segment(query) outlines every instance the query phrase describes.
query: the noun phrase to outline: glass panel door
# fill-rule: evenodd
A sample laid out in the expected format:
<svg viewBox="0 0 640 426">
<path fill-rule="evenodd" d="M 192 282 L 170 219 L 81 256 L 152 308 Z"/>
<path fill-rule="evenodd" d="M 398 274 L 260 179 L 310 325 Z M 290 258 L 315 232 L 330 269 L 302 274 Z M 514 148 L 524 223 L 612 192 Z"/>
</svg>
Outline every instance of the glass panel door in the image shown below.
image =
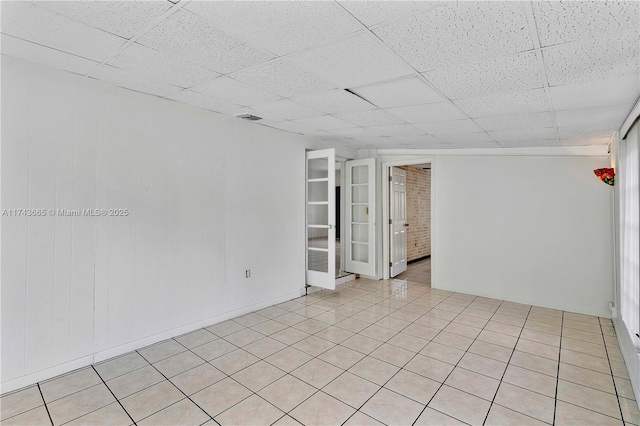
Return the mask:
<svg viewBox="0 0 640 426">
<path fill-rule="evenodd" d="M 375 275 L 374 248 L 375 216 L 374 212 L 375 206 L 375 159 L 353 160 L 345 163 L 346 176 L 347 210 L 347 225 L 346 229 L 347 243 L 345 247 L 345 269 L 350 272 L 371 276 Z"/>
<path fill-rule="evenodd" d="M 335 222 L 335 153 L 333 149 L 307 152 L 306 179 L 306 284 L 329 289 L 335 289 L 335 243 L 336 239 Z"/>
</svg>

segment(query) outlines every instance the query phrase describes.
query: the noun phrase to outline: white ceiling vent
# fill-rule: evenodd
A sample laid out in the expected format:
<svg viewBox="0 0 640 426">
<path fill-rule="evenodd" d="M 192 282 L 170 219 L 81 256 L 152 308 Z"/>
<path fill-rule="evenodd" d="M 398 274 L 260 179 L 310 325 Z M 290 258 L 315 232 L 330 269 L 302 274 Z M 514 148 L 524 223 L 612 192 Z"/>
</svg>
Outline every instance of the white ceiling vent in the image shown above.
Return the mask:
<svg viewBox="0 0 640 426">
<path fill-rule="evenodd" d="M 234 114 L 234 118 L 235 117 L 251 121 L 257 121 L 262 119 L 262 117 L 260 117 L 247 113 L 237 113 L 239 114 Z"/>
</svg>

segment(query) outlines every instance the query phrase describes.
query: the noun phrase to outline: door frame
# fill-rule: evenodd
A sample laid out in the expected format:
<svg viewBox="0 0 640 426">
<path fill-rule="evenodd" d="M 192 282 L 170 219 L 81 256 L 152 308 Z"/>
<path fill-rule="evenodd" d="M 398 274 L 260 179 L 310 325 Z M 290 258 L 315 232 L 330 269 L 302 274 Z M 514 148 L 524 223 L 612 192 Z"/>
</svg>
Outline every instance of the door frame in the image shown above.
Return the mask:
<svg viewBox="0 0 640 426">
<path fill-rule="evenodd" d="M 427 163 L 431 163 L 431 189 L 430 193 L 431 203 L 431 219 L 430 223 L 431 229 L 431 259 L 436 258 L 436 230 L 434 226 L 436 213 L 434 208 L 436 201 L 436 185 L 435 185 L 437 173 L 436 158 L 432 156 L 425 156 L 399 160 L 385 161 L 381 163 L 382 213 L 382 279 L 390 279 L 389 263 L 390 259 L 390 239 L 389 235 L 390 229 L 389 222 L 390 216 L 389 207 L 390 209 L 389 201 L 390 199 L 388 179 L 391 167 L 404 166 Z M 435 288 L 437 285 L 436 276 L 436 262 L 431 262 L 431 282 L 436 284 Z"/>
</svg>

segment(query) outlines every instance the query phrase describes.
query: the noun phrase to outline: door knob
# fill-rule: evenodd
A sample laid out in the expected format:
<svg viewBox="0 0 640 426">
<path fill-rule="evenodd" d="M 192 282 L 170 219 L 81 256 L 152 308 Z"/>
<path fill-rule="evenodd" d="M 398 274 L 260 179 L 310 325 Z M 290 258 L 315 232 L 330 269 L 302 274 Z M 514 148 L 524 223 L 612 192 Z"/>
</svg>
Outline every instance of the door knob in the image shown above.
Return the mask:
<svg viewBox="0 0 640 426">
<path fill-rule="evenodd" d="M 409 224 L 405 223 L 404 225 L 405 227 L 409 227 Z"/>
</svg>

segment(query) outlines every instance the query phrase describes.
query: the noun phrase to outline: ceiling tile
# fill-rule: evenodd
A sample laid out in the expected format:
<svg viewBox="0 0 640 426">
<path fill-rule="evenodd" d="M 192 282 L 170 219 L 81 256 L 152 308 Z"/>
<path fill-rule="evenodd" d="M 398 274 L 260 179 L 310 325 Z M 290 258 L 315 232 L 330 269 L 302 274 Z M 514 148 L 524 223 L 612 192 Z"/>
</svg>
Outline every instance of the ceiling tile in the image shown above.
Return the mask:
<svg viewBox="0 0 640 426">
<path fill-rule="evenodd" d="M 462 141 L 458 142 L 453 142 L 449 143 L 449 147 L 456 149 L 475 149 L 496 148 L 501 148 L 501 145 L 496 142 L 489 141 L 481 142 Z"/>
<path fill-rule="evenodd" d="M 220 73 L 228 73 L 238 70 L 272 59 L 273 55 L 253 47 L 248 44 L 217 29 L 203 20 L 187 12 L 179 11 L 170 16 L 137 40 L 139 43 Z"/>
<path fill-rule="evenodd" d="M 605 126 L 593 124 L 588 125 L 580 125 L 566 126 L 558 127 L 558 135 L 560 139 L 567 139 L 577 137 L 606 137 L 611 136 L 614 130 L 608 129 Z"/>
<path fill-rule="evenodd" d="M 382 136 L 394 137 L 399 136 L 416 136 L 423 135 L 426 133 L 420 129 L 409 124 L 398 124 L 400 125 L 377 126 L 371 126 L 366 128 L 376 134 Z"/>
<path fill-rule="evenodd" d="M 189 87 L 215 78 L 220 75 L 215 72 L 173 56 L 168 55 L 150 48 L 134 43 L 121 53 L 108 62 L 108 64 L 121 69 L 183 87 Z"/>
<path fill-rule="evenodd" d="M 597 126 L 603 129 L 618 130 L 630 112 L 633 107 L 633 103 L 627 105 L 599 108 L 563 110 L 555 112 L 556 121 L 558 127 L 582 126 Z"/>
<path fill-rule="evenodd" d="M 396 21 L 405 18 L 413 16 L 423 11 L 447 4 L 443 1 L 340 1 L 339 4 L 366 26 L 371 26 Z"/>
<path fill-rule="evenodd" d="M 351 90 L 382 109 L 385 108 L 414 105 L 437 102 L 441 102 L 445 99 L 441 95 L 432 89 L 418 77 L 409 77 L 356 88 Z"/>
<path fill-rule="evenodd" d="M 403 124 L 402 121 L 383 110 L 378 109 L 376 110 L 372 110 L 355 112 L 335 114 L 336 117 L 342 120 L 352 123 L 357 126 L 365 127 L 369 126 L 384 125 Z"/>
<path fill-rule="evenodd" d="M 640 74 L 637 73 L 613 79 L 551 87 L 551 93 L 554 109 L 558 110 L 584 108 L 592 108 L 619 105 L 634 103 L 640 96 Z"/>
<path fill-rule="evenodd" d="M 478 143 L 495 143 L 491 137 L 487 133 L 483 132 L 474 132 L 476 133 L 452 134 L 447 134 L 433 135 L 436 139 L 446 143 L 453 144 Z"/>
<path fill-rule="evenodd" d="M 3 34 L 2 33 L 0 43 L 3 54 L 32 62 L 40 63 L 53 68 L 64 70 L 79 74 L 85 74 L 97 66 L 98 62 L 93 61 L 77 56 L 29 42 Z"/>
<path fill-rule="evenodd" d="M 267 126 L 282 130 L 293 133 L 302 134 L 307 134 L 316 131 L 318 129 L 311 128 L 297 123 L 293 121 L 283 121 L 281 122 L 265 124 Z"/>
<path fill-rule="evenodd" d="M 463 119 L 461 120 L 456 120 L 427 123 L 416 123 L 413 125 L 429 134 L 446 134 L 469 133 L 480 132 L 483 130 L 470 119 Z"/>
<path fill-rule="evenodd" d="M 120 36 L 129 39 L 159 16 L 165 12 L 172 6 L 170 2 L 154 1 L 37 1 L 37 5 L 86 24 Z"/>
<path fill-rule="evenodd" d="M 108 65 L 103 65 L 89 74 L 90 77 L 103 81 L 107 83 L 143 93 L 147 93 L 163 97 L 178 92 L 181 88 L 161 81 L 146 77 L 137 75 Z"/>
<path fill-rule="evenodd" d="M 442 146 L 447 144 L 443 142 L 430 135 L 426 135 L 402 135 L 394 136 L 390 138 L 398 143 L 413 145 L 427 145 Z"/>
<path fill-rule="evenodd" d="M 366 33 L 347 38 L 331 44 L 297 54 L 288 58 L 290 62 L 342 88 L 354 87 L 412 74 L 413 70 L 403 61 L 383 46 L 376 37 L 369 33 Z"/>
<path fill-rule="evenodd" d="M 174 100 L 212 111 L 227 115 L 231 115 L 244 111 L 241 106 L 217 99 L 211 98 L 187 89 L 171 95 L 167 98 Z"/>
<path fill-rule="evenodd" d="M 280 97 L 276 95 L 266 92 L 257 87 L 239 81 L 232 78 L 225 77 L 191 88 L 193 90 L 206 95 L 238 104 L 250 106 L 265 103 L 277 101 Z"/>
<path fill-rule="evenodd" d="M 476 118 L 475 121 L 480 127 L 486 131 L 492 131 L 518 129 L 553 127 L 553 122 L 551 114 L 548 112 L 539 112 L 535 113 L 497 116 L 490 117 Z"/>
<path fill-rule="evenodd" d="M 293 97 L 292 100 L 298 103 L 329 114 L 361 111 L 375 109 L 375 106 L 344 90 L 340 89 L 331 90 Z"/>
<path fill-rule="evenodd" d="M 341 137 L 352 138 L 377 137 L 372 132 L 362 127 L 353 127 L 355 128 L 340 129 L 332 130 L 331 133 L 337 135 Z"/>
<path fill-rule="evenodd" d="M 630 30 L 637 30 L 640 26 L 640 3 L 633 1 L 536 1 L 532 2 L 538 35 L 542 46 L 548 46 L 575 41 L 580 39 Z"/>
<path fill-rule="evenodd" d="M 605 130 L 594 128 L 586 129 L 582 126 L 577 127 L 569 127 L 559 128 L 558 130 L 560 137 L 560 145 L 596 145 L 607 144 L 611 141 L 614 131 L 612 130 Z"/>
<path fill-rule="evenodd" d="M 288 99 L 282 99 L 274 102 L 252 106 L 252 110 L 255 110 L 259 116 L 265 115 L 278 117 L 284 120 L 293 120 L 311 117 L 316 117 L 322 115 L 322 113 L 313 109 L 298 104 Z"/>
<path fill-rule="evenodd" d="M 547 140 L 526 140 L 504 141 L 500 141 L 499 143 L 502 147 L 507 148 L 515 148 L 538 147 L 550 147 L 559 146 L 558 140 L 554 139 L 549 139 Z"/>
<path fill-rule="evenodd" d="M 529 50 L 534 47 L 530 36 L 522 2 L 450 2 L 443 6 L 417 15 L 413 18 L 399 21 L 373 30 L 379 37 L 420 72 L 429 71 L 467 62 L 479 61 L 487 58 Z"/>
<path fill-rule="evenodd" d="M 610 38 L 592 39 L 557 46 L 546 49 L 542 51 L 549 84 L 553 86 L 607 79 L 637 73 L 640 69 L 640 45 L 638 35 L 634 32 L 628 32 Z"/>
<path fill-rule="evenodd" d="M 498 131 L 489 132 L 490 135 L 497 141 L 501 143 L 505 141 L 542 140 L 549 140 L 557 138 L 555 128 L 539 128 L 537 129 L 521 129 Z"/>
<path fill-rule="evenodd" d="M 465 113 L 474 118 L 479 117 L 487 117 L 500 115 L 524 113 L 541 112 L 548 111 L 548 107 L 545 93 L 543 89 L 532 90 L 491 95 L 479 97 L 467 98 L 454 101 Z"/>
<path fill-rule="evenodd" d="M 435 103 L 386 109 L 389 113 L 401 118 L 410 123 L 422 123 L 442 121 L 448 121 L 468 118 L 462 113 L 456 107 L 448 102 L 440 102 Z"/>
<path fill-rule="evenodd" d="M 472 63 L 426 73 L 424 75 L 434 86 L 451 99 L 457 99 L 496 93 L 531 89 L 543 87 L 536 55 L 533 51 L 496 58 L 485 61 Z"/>
<path fill-rule="evenodd" d="M 12 1 L 2 2 L 1 26 L 2 33 L 10 35 L 45 46 L 97 61 L 101 61 L 115 52 L 126 41 L 122 38 L 88 26 L 26 2 Z"/>
<path fill-rule="evenodd" d="M 332 2 L 253 1 L 239 2 L 221 2 L 197 1 L 187 4 L 185 8 L 209 21 L 218 28 L 263 49 L 280 56 L 346 36 L 362 29 L 343 9 Z"/>
<path fill-rule="evenodd" d="M 353 125 L 344 121 L 329 115 L 322 116 L 295 120 L 296 123 L 300 124 L 314 128 L 331 132 L 338 129 L 345 129 L 352 128 Z"/>
<path fill-rule="evenodd" d="M 237 72 L 232 77 L 238 80 L 259 87 L 264 90 L 285 97 L 291 97 L 305 94 L 330 90 L 336 88 L 312 74 L 308 73 L 289 63 L 283 60 L 277 60 L 244 70 Z"/>
</svg>

